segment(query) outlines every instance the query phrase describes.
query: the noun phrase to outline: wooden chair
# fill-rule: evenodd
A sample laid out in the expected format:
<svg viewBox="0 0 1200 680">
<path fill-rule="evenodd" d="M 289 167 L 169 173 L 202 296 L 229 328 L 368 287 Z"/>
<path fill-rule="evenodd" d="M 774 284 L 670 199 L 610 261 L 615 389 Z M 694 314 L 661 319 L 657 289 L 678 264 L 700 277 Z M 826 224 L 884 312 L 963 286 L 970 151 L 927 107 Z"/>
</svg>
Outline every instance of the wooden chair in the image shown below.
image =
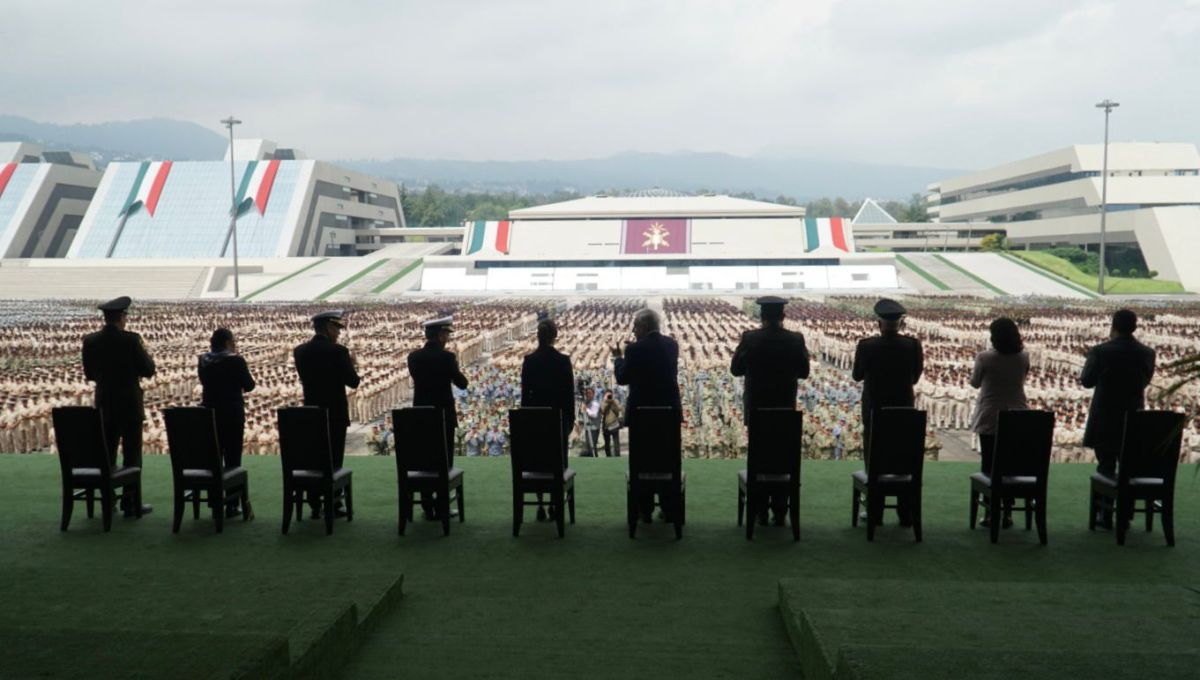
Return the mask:
<svg viewBox="0 0 1200 680">
<path fill-rule="evenodd" d="M 1089 510 L 1089 530 L 1095 530 L 1097 512 L 1101 510 L 1115 514 L 1117 544 L 1124 545 L 1129 527 L 1135 513 L 1145 513 L 1145 531 L 1152 532 L 1154 514 L 1160 514 L 1164 535 L 1168 546 L 1174 546 L 1174 488 L 1186 415 L 1177 412 L 1144 410 L 1128 413 L 1126 416 L 1116 480 L 1098 472 L 1092 474 Z M 1143 509 L 1137 509 L 1138 500 L 1143 502 Z"/>
<path fill-rule="evenodd" d="M 425 406 L 392 410 L 393 437 L 396 447 L 399 505 L 399 534 L 404 536 L 407 522 L 412 521 L 412 506 L 421 502 L 414 497 L 419 492 L 423 497 L 436 492 L 436 511 L 441 521 L 444 535 L 450 534 L 450 505 L 452 494 L 456 502 L 460 524 L 465 521 L 463 470 L 452 467 L 449 455 L 449 444 L 446 440 L 443 410 Z"/>
<path fill-rule="evenodd" d="M 323 407 L 305 406 L 277 409 L 280 453 L 283 473 L 284 509 L 282 532 L 287 535 L 294 510 L 302 520 L 305 495 L 312 502 L 319 503 L 324 515 L 326 534 L 332 534 L 335 516 L 335 501 L 340 498 L 344 500 L 346 521 L 353 521 L 352 473 L 350 469 L 344 467 L 334 470 L 332 460 L 327 411 Z"/>
<path fill-rule="evenodd" d="M 1052 450 L 1055 416 L 1054 412 L 1035 410 L 1004 410 L 999 415 L 992 469 L 989 473 L 977 472 L 970 476 L 971 499 L 969 524 L 971 529 L 975 529 L 979 507 L 986 507 L 990 513 L 990 538 L 992 543 L 998 543 L 1003 513 L 1012 510 L 1024 510 L 1026 530 L 1030 529 L 1035 517 L 1040 542 L 1047 545 L 1046 513 L 1049 464 Z M 1020 506 L 1011 505 L 1017 498 L 1025 502 Z"/>
<path fill-rule="evenodd" d="M 60 530 L 67 531 L 70 522 L 75 501 L 85 501 L 89 518 L 94 517 L 94 505 L 96 494 L 100 496 L 103 530 L 108 533 L 111 528 L 115 502 L 127 499 L 136 517 L 141 518 L 140 467 L 116 467 L 106 446 L 100 411 L 92 406 L 54 407 L 52 417 L 62 476 L 62 512 Z"/>
<path fill-rule="evenodd" d="M 803 431 L 803 413 L 793 408 L 764 408 L 753 411 L 750 423 L 747 468 L 738 472 L 738 525 L 742 526 L 744 513 L 749 515 L 745 522 L 746 538 L 752 540 L 757 515 L 764 511 L 768 497 L 787 496 L 790 521 L 794 540 L 800 541 L 799 511 L 800 497 L 800 472 Z"/>
<path fill-rule="evenodd" d="M 867 539 L 873 541 L 876 526 L 881 524 L 885 508 L 900 508 L 906 500 L 911 513 L 912 528 L 917 542 L 922 541 L 921 506 L 921 494 L 926 426 L 926 415 L 925 411 L 909 408 L 885 408 L 874 412 L 871 421 L 870 449 L 867 453 L 865 470 L 853 472 L 852 525 L 857 527 L 862 496 L 866 495 Z M 886 505 L 886 497 L 897 497 L 897 505 Z"/>
<path fill-rule="evenodd" d="M 627 520 L 630 538 L 635 538 L 638 520 L 639 499 L 648 494 L 658 496 L 664 513 L 674 525 L 676 538 L 681 539 L 686 517 L 686 475 L 681 469 L 680 413 L 670 406 L 645 406 L 638 408 L 630 429 L 629 466 L 626 473 L 627 491 Z"/>
<path fill-rule="evenodd" d="M 214 410 L 202 407 L 179 407 L 163 409 L 174 483 L 174 500 L 173 533 L 179 533 L 185 506 L 191 500 L 194 519 L 199 519 L 201 501 L 206 501 L 212 510 L 216 533 L 222 533 L 224 524 L 225 503 L 233 497 L 241 500 L 243 521 L 249 520 L 251 511 L 248 489 L 248 472 L 242 467 L 225 469 L 218 441 Z"/>
<path fill-rule="evenodd" d="M 524 508 L 527 503 L 540 508 L 548 507 L 553 511 L 559 537 L 565 536 L 564 502 L 571 524 L 575 524 L 575 471 L 567 466 L 567 453 L 563 448 L 560 422 L 563 415 L 559 409 L 547 407 L 527 407 L 509 410 L 513 497 L 513 537 L 518 536 L 524 515 Z M 535 494 L 536 500 L 526 501 L 528 494 Z"/>
</svg>

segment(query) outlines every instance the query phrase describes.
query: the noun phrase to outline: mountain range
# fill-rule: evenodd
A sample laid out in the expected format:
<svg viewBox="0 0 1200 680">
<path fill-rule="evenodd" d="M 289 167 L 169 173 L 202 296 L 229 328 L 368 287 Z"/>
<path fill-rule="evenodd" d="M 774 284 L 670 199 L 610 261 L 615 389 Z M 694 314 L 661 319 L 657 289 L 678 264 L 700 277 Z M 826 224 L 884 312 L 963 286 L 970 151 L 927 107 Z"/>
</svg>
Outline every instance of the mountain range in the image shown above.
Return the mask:
<svg viewBox="0 0 1200 680">
<path fill-rule="evenodd" d="M 956 170 L 773 155 L 740 156 L 717 152 L 652 153 L 631 151 L 602 158 L 567 160 L 472 161 L 404 158 L 385 160 L 329 160 L 342 165 L 401 183 L 412 190 L 435 184 L 452 191 L 547 193 L 563 190 L 587 193 L 658 187 L 689 192 L 708 191 L 730 193 L 750 192 L 761 197 L 787 196 L 803 201 L 826 196 L 857 198 L 903 199 L 924 189 L 928 183 L 960 173 Z M 89 124 L 50 124 L 12 115 L 0 115 L 0 141 L 33 141 L 51 149 L 89 152 L 101 166 L 112 160 L 164 159 L 183 160 L 215 160 L 223 157 L 227 142 L 221 134 L 192 122 L 159 118 Z"/>
</svg>

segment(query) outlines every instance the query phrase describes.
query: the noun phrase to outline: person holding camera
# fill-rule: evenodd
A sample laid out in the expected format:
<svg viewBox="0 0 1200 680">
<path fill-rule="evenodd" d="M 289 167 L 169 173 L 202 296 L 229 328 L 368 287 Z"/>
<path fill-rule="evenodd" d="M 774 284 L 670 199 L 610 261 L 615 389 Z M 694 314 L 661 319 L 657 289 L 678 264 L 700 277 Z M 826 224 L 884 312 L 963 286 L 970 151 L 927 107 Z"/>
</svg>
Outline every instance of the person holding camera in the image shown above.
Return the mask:
<svg viewBox="0 0 1200 680">
<path fill-rule="evenodd" d="M 604 448 L 607 457 L 620 457 L 620 433 L 622 410 L 611 389 L 605 391 L 604 397 L 601 408 L 601 418 L 603 430 Z"/>
<path fill-rule="evenodd" d="M 598 445 L 601 427 L 601 407 L 594 388 L 588 386 L 584 392 L 584 396 L 580 409 L 580 415 L 584 430 L 584 456 L 593 457 L 598 457 Z"/>
</svg>

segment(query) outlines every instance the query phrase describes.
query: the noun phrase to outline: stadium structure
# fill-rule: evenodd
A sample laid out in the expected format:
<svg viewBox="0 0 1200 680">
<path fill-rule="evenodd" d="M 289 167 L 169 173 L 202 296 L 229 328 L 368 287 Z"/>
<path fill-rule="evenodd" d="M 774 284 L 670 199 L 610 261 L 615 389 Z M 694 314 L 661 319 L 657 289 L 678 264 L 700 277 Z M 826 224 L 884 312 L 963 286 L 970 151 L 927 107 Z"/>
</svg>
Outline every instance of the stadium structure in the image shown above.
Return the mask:
<svg viewBox="0 0 1200 680">
<path fill-rule="evenodd" d="M 23 142 L 0 143 L 0 258 L 45 258 L 62 257 L 70 246 L 102 176 L 89 157 L 78 153 L 46 151 L 37 145 Z"/>
</svg>

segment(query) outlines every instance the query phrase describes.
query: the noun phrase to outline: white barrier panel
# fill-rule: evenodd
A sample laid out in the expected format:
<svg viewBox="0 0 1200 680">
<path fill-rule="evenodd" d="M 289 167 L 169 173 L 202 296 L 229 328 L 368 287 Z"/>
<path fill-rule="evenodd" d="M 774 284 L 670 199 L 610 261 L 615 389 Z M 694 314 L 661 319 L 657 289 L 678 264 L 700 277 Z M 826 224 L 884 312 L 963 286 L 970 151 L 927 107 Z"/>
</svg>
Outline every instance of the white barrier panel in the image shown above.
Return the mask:
<svg viewBox="0 0 1200 680">
<path fill-rule="evenodd" d="M 836 267 L 828 267 L 829 287 L 834 289 L 875 288 L 893 288 L 898 287 L 896 272 L 894 267 L 886 265 L 845 265 Z"/>
<path fill-rule="evenodd" d="M 759 266 L 758 271 L 759 288 L 784 290 L 789 289 L 827 289 L 829 285 L 828 267 L 820 266 L 809 266 L 805 267 L 791 266 Z"/>
<path fill-rule="evenodd" d="M 626 290 L 687 290 L 690 286 L 690 278 L 688 274 L 684 273 L 673 274 L 668 272 L 668 267 L 620 267 L 621 277 L 621 289 Z M 681 271 L 686 272 L 688 268 L 680 268 Z"/>
<path fill-rule="evenodd" d="M 577 268 L 564 267 L 556 269 L 554 273 L 554 289 L 564 291 L 615 290 L 620 289 L 621 279 L 620 269 L 615 267 Z"/>
<path fill-rule="evenodd" d="M 467 268 L 424 268 L 422 272 L 421 289 L 425 291 L 482 291 L 487 290 L 487 275 L 482 272 L 468 274 Z"/>
<path fill-rule="evenodd" d="M 487 290 L 492 291 L 518 290 L 525 291 L 550 291 L 554 289 L 554 268 L 549 267 L 539 268 L 511 268 L 501 267 L 487 269 Z"/>
<path fill-rule="evenodd" d="M 739 289 L 757 287 L 759 283 L 759 268 L 755 266 L 733 266 L 725 267 L 695 266 L 690 268 L 690 286 L 706 289 Z"/>
</svg>

